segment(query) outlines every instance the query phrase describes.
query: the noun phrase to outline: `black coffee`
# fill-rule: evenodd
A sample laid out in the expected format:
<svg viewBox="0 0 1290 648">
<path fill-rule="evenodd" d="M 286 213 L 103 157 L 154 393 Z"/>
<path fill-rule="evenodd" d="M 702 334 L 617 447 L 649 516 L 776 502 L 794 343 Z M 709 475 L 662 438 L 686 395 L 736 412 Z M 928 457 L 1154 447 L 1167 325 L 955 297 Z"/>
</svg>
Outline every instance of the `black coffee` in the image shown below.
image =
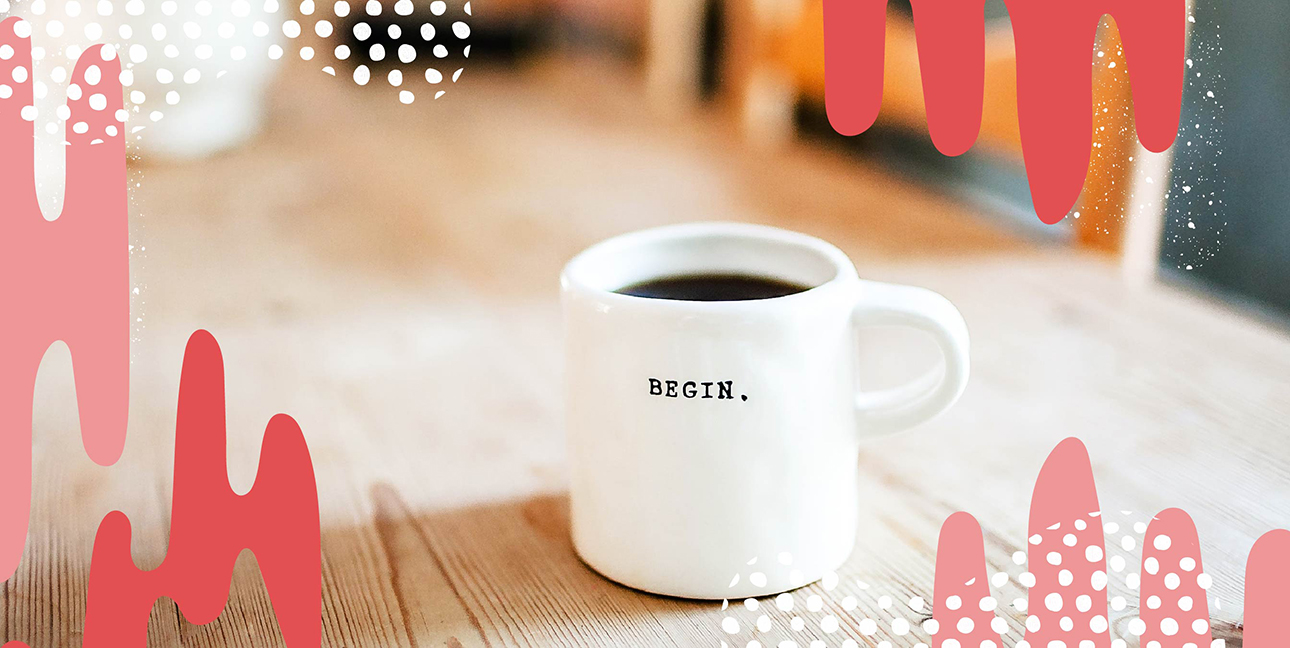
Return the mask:
<svg viewBox="0 0 1290 648">
<path fill-rule="evenodd" d="M 736 301 L 765 299 L 785 296 L 805 291 L 811 287 L 774 278 L 753 275 L 713 273 L 669 276 L 651 279 L 626 286 L 615 291 L 620 294 L 649 298 L 692 301 Z"/>
</svg>

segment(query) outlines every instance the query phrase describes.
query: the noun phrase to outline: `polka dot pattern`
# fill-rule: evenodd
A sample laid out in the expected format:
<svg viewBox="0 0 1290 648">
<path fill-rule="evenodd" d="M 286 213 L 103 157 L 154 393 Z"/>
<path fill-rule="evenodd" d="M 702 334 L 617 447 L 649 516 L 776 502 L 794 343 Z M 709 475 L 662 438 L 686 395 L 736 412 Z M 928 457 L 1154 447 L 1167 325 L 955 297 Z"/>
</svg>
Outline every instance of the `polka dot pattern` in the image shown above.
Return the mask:
<svg viewBox="0 0 1290 648">
<path fill-rule="evenodd" d="M 1200 646 L 1209 646 L 1212 640 L 1210 628 L 1206 587 L 1201 586 L 1203 572 L 1197 533 L 1191 518 L 1180 509 L 1169 509 L 1158 514 L 1148 527 L 1143 543 L 1142 600 L 1147 603 L 1140 611 L 1143 632 L 1141 640 L 1144 647 L 1154 641 L 1164 645 L 1179 646 L 1191 643 Z"/>
</svg>

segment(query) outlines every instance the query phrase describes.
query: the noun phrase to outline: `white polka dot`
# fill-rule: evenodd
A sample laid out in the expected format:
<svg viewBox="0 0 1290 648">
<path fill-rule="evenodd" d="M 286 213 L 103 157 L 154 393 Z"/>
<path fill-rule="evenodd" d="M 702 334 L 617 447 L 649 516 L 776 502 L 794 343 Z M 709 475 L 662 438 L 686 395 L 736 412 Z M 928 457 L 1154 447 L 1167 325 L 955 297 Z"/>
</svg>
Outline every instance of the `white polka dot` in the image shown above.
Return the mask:
<svg viewBox="0 0 1290 648">
<path fill-rule="evenodd" d="M 1160 631 L 1167 636 L 1172 636 L 1178 633 L 1179 627 L 1177 621 L 1170 617 L 1166 617 L 1160 621 Z"/>
<path fill-rule="evenodd" d="M 180 97 L 178 92 L 173 90 L 168 92 L 165 97 L 166 103 L 170 105 L 175 105 L 179 103 Z"/>
<path fill-rule="evenodd" d="M 382 10 L 382 5 L 380 0 L 369 0 L 366 4 L 366 11 L 369 16 L 379 16 Z"/>
<path fill-rule="evenodd" d="M 88 125 L 85 121 L 76 122 L 73 126 L 73 131 L 78 134 L 85 134 L 88 130 Z"/>
<path fill-rule="evenodd" d="M 199 81 L 201 76 L 200 70 L 196 68 L 191 68 L 185 72 L 183 78 L 184 83 L 189 84 L 193 84 Z"/>
<path fill-rule="evenodd" d="M 1106 617 L 1102 615 L 1095 615 L 1090 621 L 1090 630 L 1097 634 L 1105 633 L 1109 627 Z"/>
<path fill-rule="evenodd" d="M 909 633 L 910 625 L 906 619 L 897 617 L 891 623 L 892 633 L 898 636 L 903 636 Z M 823 621 L 821 623 L 821 629 L 828 633 L 834 632 L 837 628 L 836 617 L 829 616 L 825 619 L 832 619 L 834 623 L 832 629 L 825 629 Z"/>
<path fill-rule="evenodd" d="M 26 67 L 20 66 L 16 66 L 12 71 L 11 75 L 13 80 L 17 83 L 23 83 L 27 81 L 28 77 L 28 71 Z"/>
<path fill-rule="evenodd" d="M 0 59 L 7 60 L 11 59 L 14 54 L 14 50 L 11 45 L 7 44 L 0 45 Z"/>
<path fill-rule="evenodd" d="M 117 54 L 116 49 L 111 45 L 105 44 L 100 46 L 99 51 L 101 59 L 106 62 L 116 59 Z"/>
<path fill-rule="evenodd" d="M 1063 538 L 1063 544 L 1069 547 L 1074 547 L 1078 541 L 1077 537 L 1073 534 L 1066 534 Z"/>
<path fill-rule="evenodd" d="M 364 22 L 359 22 L 353 28 L 353 32 L 356 38 L 361 41 L 367 40 L 371 36 L 372 32 L 371 26 Z"/>
<path fill-rule="evenodd" d="M 329 21 L 323 20 L 319 20 L 315 25 L 315 33 L 320 37 L 326 38 L 331 36 L 333 32 L 333 26 Z"/>
<path fill-rule="evenodd" d="M 978 606 L 980 610 L 988 612 L 997 609 L 997 600 L 992 597 L 987 596 L 980 599 Z"/>
<path fill-rule="evenodd" d="M 38 115 L 38 111 L 35 106 L 29 105 L 23 107 L 20 112 L 20 116 L 27 121 L 34 121 Z"/>
<path fill-rule="evenodd" d="M 335 49 L 335 57 L 339 60 L 347 60 L 351 53 L 350 49 L 347 45 L 338 45 Z"/>
<path fill-rule="evenodd" d="M 1102 561 L 1105 556 L 1101 547 L 1096 545 L 1089 545 L 1085 551 L 1085 557 L 1088 562 L 1096 563 Z"/>
<path fill-rule="evenodd" d="M 1056 566 L 1062 564 L 1062 555 L 1058 552 L 1049 552 L 1046 557 L 1048 564 Z"/>
<path fill-rule="evenodd" d="M 1058 580 L 1060 585 L 1064 587 L 1072 584 L 1074 579 L 1071 571 L 1063 568 L 1059 573 Z"/>
<path fill-rule="evenodd" d="M 1201 572 L 1197 577 L 1197 585 L 1203 589 L 1208 589 L 1212 584 L 1212 578 L 1206 573 Z"/>
<path fill-rule="evenodd" d="M 29 38 L 32 31 L 31 24 L 25 20 L 18 20 L 13 27 L 14 34 L 20 38 Z"/>
<path fill-rule="evenodd" d="M 300 54 L 301 59 L 306 61 L 310 60 L 314 57 L 315 53 L 313 48 L 309 46 L 301 47 Z"/>
<path fill-rule="evenodd" d="M 426 23 L 421 26 L 420 32 L 423 40 L 428 41 L 433 40 L 436 31 L 433 25 L 429 23 Z"/>
<path fill-rule="evenodd" d="M 1171 572 L 1165 576 L 1164 581 L 1166 587 L 1170 590 L 1175 590 L 1180 586 L 1181 580 L 1178 574 Z"/>
<path fill-rule="evenodd" d="M 1008 633 L 1008 626 L 1006 621 L 1001 617 L 992 617 L 990 624 L 992 631 L 1000 635 Z"/>
<path fill-rule="evenodd" d="M 1162 602 L 1159 596 L 1153 595 L 1147 598 L 1146 604 L 1149 609 L 1155 610 L 1160 608 Z"/>
<path fill-rule="evenodd" d="M 1180 610 L 1185 611 L 1190 611 L 1193 606 L 1193 599 L 1189 596 L 1183 596 L 1178 600 L 1177 604 Z"/>
<path fill-rule="evenodd" d="M 446 12 L 447 4 L 442 0 L 434 0 L 430 6 L 431 12 L 436 16 L 441 16 Z"/>
<path fill-rule="evenodd" d="M 380 43 L 376 43 L 371 46 L 369 50 L 369 59 L 373 61 L 382 61 L 385 57 L 385 51 L 384 46 Z"/>
<path fill-rule="evenodd" d="M 1154 557 L 1148 557 L 1143 564 L 1143 569 L 1148 573 L 1154 575 L 1158 573 L 1159 569 L 1159 561 Z"/>
<path fill-rule="evenodd" d="M 124 109 L 118 109 L 115 113 L 115 117 L 118 122 L 123 123 L 127 120 L 128 116 L 128 112 Z"/>
<path fill-rule="evenodd" d="M 1129 633 L 1135 636 L 1140 636 L 1146 631 L 1146 624 L 1139 618 L 1135 617 L 1129 621 L 1128 628 Z"/>
<path fill-rule="evenodd" d="M 399 46 L 398 51 L 398 58 L 403 63 L 410 63 L 416 59 L 416 48 L 409 44 L 405 43 Z"/>
<path fill-rule="evenodd" d="M 1171 538 L 1167 535 L 1162 534 L 1155 537 L 1153 541 L 1153 545 L 1155 549 L 1162 551 L 1169 549 L 1171 545 Z"/>
<path fill-rule="evenodd" d="M 956 627 L 960 634 L 966 634 L 971 633 L 974 628 L 974 621 L 969 617 L 964 617 L 960 618 L 956 625 Z"/>
<path fill-rule="evenodd" d="M 957 610 L 961 607 L 962 603 L 961 598 L 956 595 L 952 595 L 946 599 L 945 604 L 948 610 Z"/>
<path fill-rule="evenodd" d="M 439 44 L 434 46 L 432 50 L 433 54 L 438 58 L 443 58 L 447 56 L 448 52 L 447 48 L 443 44 Z"/>
<path fill-rule="evenodd" d="M 1092 601 L 1090 596 L 1086 594 L 1081 594 L 1076 599 L 1076 607 L 1079 612 L 1088 612 L 1092 606 Z"/>
<path fill-rule="evenodd" d="M 115 137 L 118 132 L 117 126 L 109 124 L 105 128 L 105 134 L 111 137 Z"/>
<path fill-rule="evenodd" d="M 64 31 L 64 27 L 61 21 L 55 20 L 51 20 L 46 25 L 46 33 L 50 36 L 56 38 L 61 37 Z"/>
<path fill-rule="evenodd" d="M 106 96 L 100 93 L 95 93 L 89 97 L 89 104 L 92 109 L 96 111 L 101 111 L 105 109 L 107 104 Z"/>
<path fill-rule="evenodd" d="M 470 33 L 470 28 L 465 22 L 457 21 L 452 24 L 452 30 L 455 36 L 460 39 L 465 39 L 469 37 Z"/>
<path fill-rule="evenodd" d="M 407 90 L 402 90 L 399 94 L 399 98 L 401 103 L 406 104 L 410 104 L 414 102 L 415 96 L 413 93 Z"/>
<path fill-rule="evenodd" d="M 1179 565 L 1182 570 L 1188 572 L 1193 571 L 1196 567 L 1196 561 L 1192 557 L 1188 556 L 1181 559 Z"/>
<path fill-rule="evenodd" d="M 270 59 L 277 60 L 283 56 L 284 52 L 283 48 L 276 44 L 274 44 L 269 47 L 268 55 Z"/>
<path fill-rule="evenodd" d="M 433 68 L 427 68 L 425 72 L 426 80 L 432 84 L 437 84 L 443 81 L 443 75 L 437 70 Z"/>
<path fill-rule="evenodd" d="M 1056 612 L 1061 610 L 1063 606 L 1063 599 L 1059 593 L 1054 592 L 1049 594 L 1044 598 L 1045 606 L 1049 611 Z"/>
<path fill-rule="evenodd" d="M 302 31 L 298 22 L 294 20 L 288 20 L 283 23 L 282 30 L 284 35 L 288 38 L 294 39 L 299 37 Z"/>
<path fill-rule="evenodd" d="M 1192 631 L 1196 634 L 1205 634 L 1209 629 L 1209 622 L 1205 619 L 1195 619 L 1192 624 Z"/>
</svg>

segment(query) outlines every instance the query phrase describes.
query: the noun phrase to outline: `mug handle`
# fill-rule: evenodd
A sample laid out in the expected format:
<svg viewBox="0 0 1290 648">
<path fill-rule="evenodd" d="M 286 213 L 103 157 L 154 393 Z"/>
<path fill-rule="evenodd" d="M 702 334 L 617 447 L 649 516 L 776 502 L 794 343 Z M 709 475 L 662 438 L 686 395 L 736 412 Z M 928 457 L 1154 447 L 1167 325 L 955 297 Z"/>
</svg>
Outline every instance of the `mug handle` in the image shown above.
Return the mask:
<svg viewBox="0 0 1290 648">
<path fill-rule="evenodd" d="M 921 377 L 901 386 L 857 395 L 856 400 L 858 428 L 862 437 L 878 436 L 907 429 L 937 416 L 956 402 L 966 386 L 969 374 L 969 336 L 965 321 L 955 306 L 940 294 L 923 288 L 861 280 L 861 300 L 853 310 L 853 325 L 857 328 L 876 326 L 900 326 L 913 328 L 929 333 L 940 348 L 944 357 L 943 372 L 933 369 Z"/>
</svg>

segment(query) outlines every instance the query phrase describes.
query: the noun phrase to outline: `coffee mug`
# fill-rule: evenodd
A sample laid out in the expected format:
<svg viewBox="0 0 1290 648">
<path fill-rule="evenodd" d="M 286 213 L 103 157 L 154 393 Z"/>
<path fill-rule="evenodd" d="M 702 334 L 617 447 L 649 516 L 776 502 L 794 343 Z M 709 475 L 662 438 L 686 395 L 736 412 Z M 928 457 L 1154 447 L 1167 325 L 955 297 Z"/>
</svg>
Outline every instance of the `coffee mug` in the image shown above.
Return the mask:
<svg viewBox="0 0 1290 648">
<path fill-rule="evenodd" d="M 570 468 L 572 538 L 582 561 L 612 580 L 648 592 L 689 598 L 716 599 L 769 595 L 809 584 L 842 565 L 853 549 L 862 505 L 858 497 L 858 456 L 862 439 L 909 428 L 940 414 L 957 400 L 969 379 L 968 332 L 962 316 L 947 299 L 926 289 L 861 280 L 849 259 L 834 246 L 813 237 L 769 227 L 742 224 L 702 223 L 658 228 L 620 236 L 591 247 L 569 262 L 560 277 L 565 328 L 566 418 Z M 857 331 L 866 326 L 905 326 L 930 333 L 944 355 L 944 368 L 901 387 L 870 393 L 857 391 Z M 689 277 L 717 277 L 704 301 L 625 294 L 645 282 Z M 781 296 L 723 300 L 711 290 L 730 278 L 801 287 Z"/>
</svg>

